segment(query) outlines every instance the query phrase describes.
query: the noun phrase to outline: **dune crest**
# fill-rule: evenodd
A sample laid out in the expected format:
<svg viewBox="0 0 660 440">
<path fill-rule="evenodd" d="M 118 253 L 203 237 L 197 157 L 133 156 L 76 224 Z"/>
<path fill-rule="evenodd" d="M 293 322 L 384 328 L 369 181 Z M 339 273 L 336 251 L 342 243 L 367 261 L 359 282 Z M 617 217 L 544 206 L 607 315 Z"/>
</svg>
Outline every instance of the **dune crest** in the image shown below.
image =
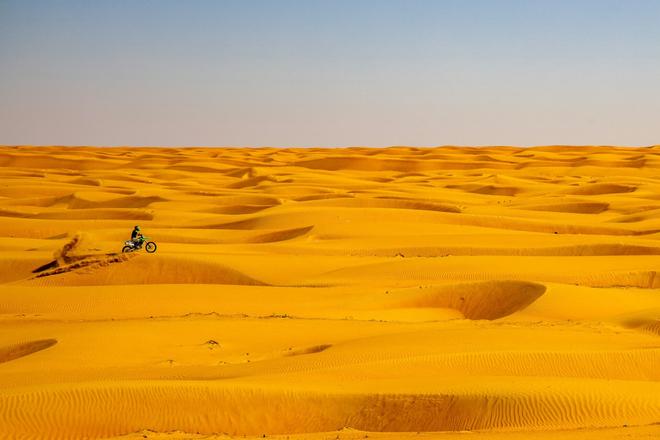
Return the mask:
<svg viewBox="0 0 660 440">
<path fill-rule="evenodd" d="M 455 309 L 461 312 L 467 319 L 486 319 L 491 320 L 501 318 L 522 310 L 541 296 L 547 290 L 543 284 L 518 281 L 489 281 L 481 283 L 463 284 L 434 288 L 426 288 L 413 299 L 405 300 L 400 304 L 405 307 L 442 307 Z"/>
</svg>

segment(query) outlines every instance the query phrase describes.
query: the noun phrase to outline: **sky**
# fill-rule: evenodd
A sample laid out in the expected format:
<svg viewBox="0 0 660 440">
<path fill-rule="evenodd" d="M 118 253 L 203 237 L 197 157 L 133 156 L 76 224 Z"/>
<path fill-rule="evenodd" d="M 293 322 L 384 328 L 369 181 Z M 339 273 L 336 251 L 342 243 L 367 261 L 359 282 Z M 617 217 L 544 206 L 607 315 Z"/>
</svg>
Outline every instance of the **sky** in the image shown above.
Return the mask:
<svg viewBox="0 0 660 440">
<path fill-rule="evenodd" d="M 0 144 L 63 145 L 263 146 L 516 145 L 660 145 L 660 0 L 300 0 L 76 1 L 0 0 Z"/>
</svg>

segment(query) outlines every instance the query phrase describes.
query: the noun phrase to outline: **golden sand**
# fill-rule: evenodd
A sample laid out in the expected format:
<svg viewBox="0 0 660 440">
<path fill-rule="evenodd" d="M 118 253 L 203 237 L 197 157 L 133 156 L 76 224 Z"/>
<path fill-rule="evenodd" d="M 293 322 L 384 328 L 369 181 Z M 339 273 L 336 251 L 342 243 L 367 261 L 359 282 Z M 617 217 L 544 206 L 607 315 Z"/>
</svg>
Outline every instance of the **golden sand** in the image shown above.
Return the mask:
<svg viewBox="0 0 660 440">
<path fill-rule="evenodd" d="M 276 436 L 280 439 L 584 439 L 659 438 L 660 423 L 660 148 L 564 147 L 276 149 L 2 147 L 0 151 L 0 438 L 125 438 L 190 439 Z M 119 252 L 135 223 L 159 245 L 156 254 Z"/>
</svg>

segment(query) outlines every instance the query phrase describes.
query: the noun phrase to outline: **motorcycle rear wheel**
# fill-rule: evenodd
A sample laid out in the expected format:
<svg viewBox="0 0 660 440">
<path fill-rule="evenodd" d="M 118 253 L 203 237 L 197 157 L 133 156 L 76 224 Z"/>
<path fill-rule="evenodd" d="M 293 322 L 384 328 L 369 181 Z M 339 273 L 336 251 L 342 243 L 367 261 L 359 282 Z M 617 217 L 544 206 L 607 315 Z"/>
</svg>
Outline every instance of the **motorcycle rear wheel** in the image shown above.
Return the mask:
<svg viewBox="0 0 660 440">
<path fill-rule="evenodd" d="M 157 245 L 153 242 L 147 242 L 145 246 L 145 248 L 146 252 L 150 253 L 154 253 L 156 251 L 157 247 Z"/>
<path fill-rule="evenodd" d="M 126 253 L 134 251 L 132 250 L 134 249 L 130 246 L 124 246 L 122 249 L 122 253 Z"/>
</svg>

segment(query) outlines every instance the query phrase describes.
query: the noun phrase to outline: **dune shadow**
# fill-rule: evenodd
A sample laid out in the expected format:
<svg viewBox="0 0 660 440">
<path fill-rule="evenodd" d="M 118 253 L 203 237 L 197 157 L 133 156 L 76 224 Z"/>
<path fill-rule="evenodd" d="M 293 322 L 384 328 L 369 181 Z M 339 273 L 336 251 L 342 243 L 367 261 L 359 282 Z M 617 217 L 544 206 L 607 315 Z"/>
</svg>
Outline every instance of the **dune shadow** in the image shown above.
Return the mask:
<svg viewBox="0 0 660 440">
<path fill-rule="evenodd" d="M 37 340 L 24 343 L 16 344 L 4 347 L 0 347 L 0 363 L 2 363 L 21 358 L 53 346 L 59 342 L 55 339 L 45 339 L 41 340 Z"/>
</svg>

